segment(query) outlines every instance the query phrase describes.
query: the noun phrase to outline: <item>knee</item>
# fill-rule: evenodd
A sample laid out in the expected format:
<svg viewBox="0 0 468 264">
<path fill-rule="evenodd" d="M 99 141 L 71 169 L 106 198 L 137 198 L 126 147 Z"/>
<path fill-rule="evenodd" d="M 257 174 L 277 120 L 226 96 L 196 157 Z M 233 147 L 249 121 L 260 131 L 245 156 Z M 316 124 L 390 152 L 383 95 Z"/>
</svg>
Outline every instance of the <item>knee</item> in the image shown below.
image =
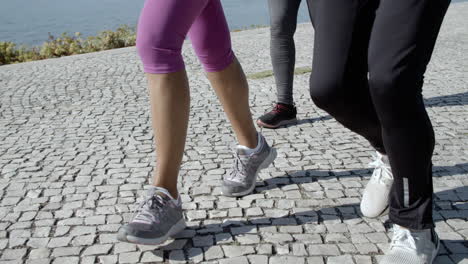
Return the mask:
<svg viewBox="0 0 468 264">
<path fill-rule="evenodd" d="M 147 73 L 169 73 L 178 71 L 184 68 L 184 64 L 181 52 L 183 40 L 182 41 L 176 38 L 171 39 L 169 34 L 167 34 L 163 37 L 159 35 L 165 35 L 163 34 L 138 34 L 136 44 L 137 50 L 143 64 L 144 70 Z"/>
<path fill-rule="evenodd" d="M 394 72 L 390 70 L 376 70 L 369 72 L 369 84 L 370 90 L 373 100 L 377 100 L 386 98 L 389 99 L 397 88 L 400 76 Z"/>
<path fill-rule="evenodd" d="M 378 64 L 374 63 L 369 63 L 369 85 L 372 96 L 377 99 L 381 97 L 394 97 L 402 94 L 403 93 L 408 94 L 412 93 L 416 94 L 420 94 L 424 79 L 424 75 L 425 67 L 409 65 L 403 66 L 390 63 L 386 63 L 385 66 L 382 66 L 383 63 Z"/>
<path fill-rule="evenodd" d="M 426 127 L 427 120 L 421 88 L 423 80 L 423 76 L 417 76 L 407 71 L 402 71 L 391 69 L 374 69 L 369 72 L 369 85 L 371 97 L 380 120 L 383 127 L 400 127 L 406 125 L 414 126 L 416 123 L 420 126 Z"/>
<path fill-rule="evenodd" d="M 281 16 L 283 17 L 277 17 L 271 20 L 270 31 L 272 39 L 273 38 L 286 38 L 292 38 L 294 35 L 296 28 L 296 24 L 289 21 L 288 21 L 287 17 Z"/>
<path fill-rule="evenodd" d="M 341 82 L 334 78 L 327 78 L 322 76 L 318 78 L 314 76 L 311 76 L 310 83 L 310 95 L 315 105 L 324 110 L 328 112 L 333 111 L 340 103 L 340 97 L 342 97 L 341 92 L 341 86 L 342 86 Z"/>
<path fill-rule="evenodd" d="M 232 47 L 230 35 L 227 26 L 222 25 L 212 28 L 213 32 L 209 34 L 205 33 L 201 34 L 193 34 L 193 32 L 189 34 L 190 40 L 195 52 L 205 71 L 210 72 L 218 72 L 223 70 L 233 62 L 235 57 Z"/>
<path fill-rule="evenodd" d="M 217 72 L 221 71 L 230 65 L 234 60 L 235 56 L 233 51 L 230 45 L 226 45 L 220 46 L 201 50 L 197 50 L 197 55 L 203 67 L 206 72 Z"/>
</svg>

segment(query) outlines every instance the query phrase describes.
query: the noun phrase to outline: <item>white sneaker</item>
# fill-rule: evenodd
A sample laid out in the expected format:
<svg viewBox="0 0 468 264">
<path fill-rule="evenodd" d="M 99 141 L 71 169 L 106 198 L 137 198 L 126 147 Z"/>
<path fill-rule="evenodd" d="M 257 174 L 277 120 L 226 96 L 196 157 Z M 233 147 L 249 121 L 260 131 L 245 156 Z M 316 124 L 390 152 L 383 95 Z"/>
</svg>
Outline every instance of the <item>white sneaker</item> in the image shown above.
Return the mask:
<svg viewBox="0 0 468 264">
<path fill-rule="evenodd" d="M 393 176 L 389 162 L 388 157 L 377 152 L 377 155 L 374 156 L 375 160 L 371 163 L 369 165 L 375 168 L 371 177 L 371 178 L 364 191 L 360 206 L 362 214 L 367 217 L 373 218 L 377 217 L 385 213 L 389 205 L 389 196 L 391 188 L 393 184 Z"/>
<path fill-rule="evenodd" d="M 381 260 L 379 264 L 432 264 L 437 255 L 439 249 L 440 241 L 435 231 L 428 229 L 420 231 L 413 231 L 394 224 L 394 232 L 389 251 Z"/>
</svg>

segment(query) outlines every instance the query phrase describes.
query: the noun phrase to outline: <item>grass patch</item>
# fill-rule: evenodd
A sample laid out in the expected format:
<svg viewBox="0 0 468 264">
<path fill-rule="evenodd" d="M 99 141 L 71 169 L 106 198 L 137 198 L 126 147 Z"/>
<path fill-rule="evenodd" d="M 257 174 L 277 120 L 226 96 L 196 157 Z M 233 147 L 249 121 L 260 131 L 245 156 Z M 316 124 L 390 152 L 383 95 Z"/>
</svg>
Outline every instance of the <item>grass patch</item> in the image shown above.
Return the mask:
<svg viewBox="0 0 468 264">
<path fill-rule="evenodd" d="M 268 70 L 266 71 L 258 72 L 250 74 L 247 75 L 247 78 L 250 79 L 260 79 L 267 78 L 273 76 L 273 72 L 272 70 Z"/>
<path fill-rule="evenodd" d="M 296 68 L 294 72 L 295 75 L 299 75 L 309 73 L 312 71 L 311 67 L 299 67 L 301 68 Z"/>
<path fill-rule="evenodd" d="M 274 75 L 272 70 L 268 70 L 264 71 L 250 74 L 247 75 L 248 80 L 249 79 L 261 79 L 271 77 Z M 312 69 L 309 67 L 298 67 L 300 68 L 296 68 L 294 72 L 295 75 L 299 75 L 303 74 L 310 73 Z"/>
<path fill-rule="evenodd" d="M 231 31 L 232 32 L 239 32 L 241 31 L 254 29 L 263 28 L 270 27 L 266 25 L 251 25 L 249 26 L 248 26 L 236 29 Z"/>
</svg>

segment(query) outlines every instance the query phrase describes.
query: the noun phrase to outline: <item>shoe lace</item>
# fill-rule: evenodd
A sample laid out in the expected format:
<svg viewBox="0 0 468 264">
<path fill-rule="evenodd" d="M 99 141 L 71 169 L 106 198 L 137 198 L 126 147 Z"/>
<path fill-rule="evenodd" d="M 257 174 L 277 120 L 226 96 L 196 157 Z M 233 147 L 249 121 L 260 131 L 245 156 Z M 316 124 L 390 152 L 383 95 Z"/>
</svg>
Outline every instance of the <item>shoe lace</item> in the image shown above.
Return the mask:
<svg viewBox="0 0 468 264">
<path fill-rule="evenodd" d="M 270 113 L 277 114 L 284 112 L 292 111 L 294 110 L 285 105 L 279 104 L 281 103 L 277 103 L 273 105 L 273 108 L 270 112 Z"/>
<path fill-rule="evenodd" d="M 244 181 L 246 177 L 246 173 L 249 160 L 249 156 L 245 155 L 240 155 L 237 153 L 235 153 L 235 157 L 233 169 L 230 173 L 227 179 L 231 181 L 239 182 L 243 182 Z"/>
<path fill-rule="evenodd" d="M 372 181 L 377 181 L 380 183 L 387 185 L 391 184 L 393 180 L 392 172 L 390 167 L 385 161 L 384 163 L 383 156 L 380 154 L 375 154 L 377 155 L 373 155 L 374 159 L 374 161 L 370 163 L 369 162 L 369 166 L 373 167 L 374 171 L 371 178 Z"/>
<path fill-rule="evenodd" d="M 279 104 L 275 104 L 274 107 L 271 112 L 275 114 L 280 113 L 282 109 L 282 108 Z"/>
<path fill-rule="evenodd" d="M 161 194 L 157 194 L 147 197 L 139 203 L 138 207 L 135 209 L 134 214 L 133 221 L 141 222 L 151 224 L 149 223 L 153 222 L 159 223 L 159 216 L 163 213 L 163 209 L 167 203 L 166 199 L 163 198 Z M 157 213 L 155 215 L 152 211 Z"/>
<path fill-rule="evenodd" d="M 400 248 L 405 250 L 416 251 L 417 249 L 416 242 L 419 238 L 417 236 L 413 236 L 413 235 L 410 230 L 397 227 L 399 228 L 394 228 L 394 234 L 390 245 L 390 249 L 395 247 Z"/>
</svg>

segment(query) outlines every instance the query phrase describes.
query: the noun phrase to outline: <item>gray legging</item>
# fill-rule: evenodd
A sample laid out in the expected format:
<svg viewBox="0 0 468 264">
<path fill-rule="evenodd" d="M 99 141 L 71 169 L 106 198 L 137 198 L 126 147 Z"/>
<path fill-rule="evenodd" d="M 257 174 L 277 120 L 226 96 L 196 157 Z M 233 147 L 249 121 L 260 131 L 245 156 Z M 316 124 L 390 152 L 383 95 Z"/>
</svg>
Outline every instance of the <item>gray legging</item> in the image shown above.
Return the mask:
<svg viewBox="0 0 468 264">
<path fill-rule="evenodd" d="M 292 86 L 293 88 L 293 84 L 295 61 L 295 46 L 293 37 L 296 30 L 298 11 L 300 6 L 301 0 L 268 0 L 270 16 L 271 36 L 271 56 L 277 89 L 278 102 L 291 105 L 294 104 Z"/>
</svg>

